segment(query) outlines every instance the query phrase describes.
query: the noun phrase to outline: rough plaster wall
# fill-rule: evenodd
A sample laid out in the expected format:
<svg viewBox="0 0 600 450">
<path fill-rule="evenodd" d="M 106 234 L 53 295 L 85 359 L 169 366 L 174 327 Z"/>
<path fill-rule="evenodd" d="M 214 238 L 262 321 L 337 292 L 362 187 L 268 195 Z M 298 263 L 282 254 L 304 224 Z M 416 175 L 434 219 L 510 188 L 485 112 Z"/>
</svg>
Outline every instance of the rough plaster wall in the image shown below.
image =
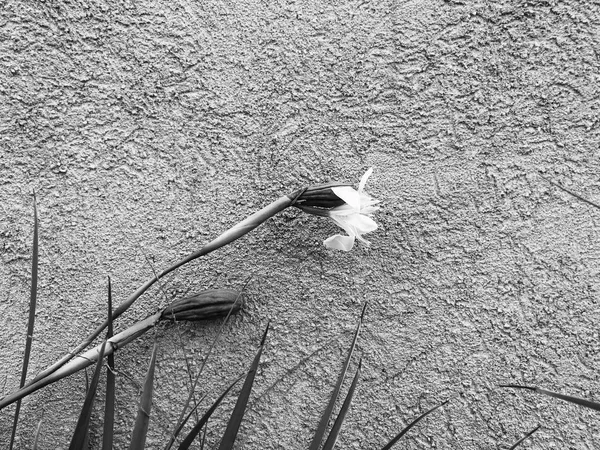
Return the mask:
<svg viewBox="0 0 600 450">
<path fill-rule="evenodd" d="M 305 449 L 341 364 L 363 302 L 370 303 L 358 349 L 365 363 L 362 378 L 338 448 L 379 448 L 411 418 L 448 397 L 453 400 L 410 432 L 398 448 L 505 448 L 539 423 L 544 427 L 522 448 L 599 449 L 598 414 L 548 398 L 494 388 L 501 383 L 524 383 L 599 400 L 598 212 L 557 190 L 537 176 L 538 172 L 598 201 L 600 5 L 596 2 L 555 1 L 261 2 L 179 1 L 69 2 L 0 1 L 0 223 L 1 393 L 12 391 L 18 383 L 26 326 L 32 228 L 32 190 L 38 194 L 41 232 L 39 303 L 30 374 L 39 371 L 76 344 L 105 315 L 106 275 L 111 275 L 117 302 L 159 270 L 165 268 L 270 201 L 301 186 L 334 179 L 356 181 L 368 166 L 376 168 L 368 190 L 383 201 L 371 247 L 341 253 L 325 250 L 320 241 L 337 231 L 333 223 L 287 210 L 240 241 L 186 267 L 166 280 L 166 296 L 209 287 L 238 287 L 251 275 L 247 305 L 229 327 L 207 366 L 201 391 L 213 400 L 228 382 L 248 366 L 268 319 L 272 328 L 237 449 Z M 160 344 L 149 448 L 161 448 L 187 393 L 183 346 L 195 371 L 220 325 L 161 326 L 155 334 Z M 25 400 L 17 448 L 31 448 L 33 428 L 42 416 L 42 449 L 65 448 L 84 396 L 85 379 L 80 373 Z M 126 447 L 153 338 L 150 334 L 119 353 L 117 448 Z M 117 323 L 120 329 L 167 303 L 165 293 L 153 288 Z M 215 445 L 233 402 L 229 400 L 212 422 L 208 440 Z M 0 412 L 0 442 L 8 441 L 13 408 Z M 93 449 L 100 445 L 100 406 L 92 433 Z"/>
</svg>

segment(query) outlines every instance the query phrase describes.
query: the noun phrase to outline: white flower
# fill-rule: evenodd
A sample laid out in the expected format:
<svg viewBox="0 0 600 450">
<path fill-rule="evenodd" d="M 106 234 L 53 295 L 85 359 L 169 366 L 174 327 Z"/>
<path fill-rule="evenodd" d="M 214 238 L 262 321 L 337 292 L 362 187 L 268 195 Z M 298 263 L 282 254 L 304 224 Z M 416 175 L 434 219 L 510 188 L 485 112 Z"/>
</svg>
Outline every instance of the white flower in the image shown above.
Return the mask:
<svg viewBox="0 0 600 450">
<path fill-rule="evenodd" d="M 374 199 L 363 191 L 366 183 L 373 170 L 371 167 L 362 177 L 360 182 L 358 191 L 348 186 L 332 187 L 333 193 L 346 203 L 328 211 L 327 215 L 348 234 L 346 236 L 338 234 L 330 237 L 324 241 L 324 245 L 329 248 L 350 251 L 354 244 L 356 238 L 368 245 L 370 243 L 362 237 L 362 235 L 376 230 L 378 226 L 370 216 L 380 207 L 375 205 L 380 201 Z"/>
</svg>

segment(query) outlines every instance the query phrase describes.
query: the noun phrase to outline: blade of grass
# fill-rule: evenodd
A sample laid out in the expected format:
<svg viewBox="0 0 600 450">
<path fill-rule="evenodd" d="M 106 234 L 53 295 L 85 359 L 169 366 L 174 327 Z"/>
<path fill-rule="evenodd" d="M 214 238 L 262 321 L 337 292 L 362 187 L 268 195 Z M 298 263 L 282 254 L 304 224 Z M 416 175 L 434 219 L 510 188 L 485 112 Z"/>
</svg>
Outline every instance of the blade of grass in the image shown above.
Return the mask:
<svg viewBox="0 0 600 450">
<path fill-rule="evenodd" d="M 114 434 L 114 420 L 115 398 L 115 383 L 114 360 L 114 355 L 112 352 L 108 355 L 107 359 L 106 394 L 105 405 L 102 450 L 112 450 Z M 107 340 L 113 336 L 112 305 L 112 295 L 111 280 L 108 276 L 108 319 Z"/>
<path fill-rule="evenodd" d="M 345 418 L 346 414 L 349 409 L 358 381 L 361 369 L 362 360 L 359 360 L 358 367 L 354 378 L 350 388 L 334 424 L 324 445 L 322 450 L 333 450 L 341 429 L 342 424 Z"/>
<path fill-rule="evenodd" d="M 40 419 L 37 426 L 35 436 L 33 445 L 32 450 L 38 450 L 39 440 L 43 419 Z"/>
<path fill-rule="evenodd" d="M 358 322 L 349 351 L 331 396 L 328 404 L 321 418 L 312 441 L 308 450 L 318 450 L 321 444 L 335 404 L 337 400 L 343 382 L 358 338 L 363 321 L 367 304 L 366 302 L 363 307 L 359 322 Z"/>
<path fill-rule="evenodd" d="M 205 424 L 225 397 L 236 384 L 242 379 L 244 375 L 239 376 L 221 395 L 213 404 L 196 424 L 194 427 L 182 442 L 179 447 L 179 450 L 187 450 L 197 436 L 200 432 Z"/>
<path fill-rule="evenodd" d="M 180 433 L 191 417 L 197 410 L 200 404 L 200 402 L 207 396 L 203 396 L 196 405 L 188 414 L 183 421 L 177 428 L 170 438 L 174 442 Z"/>
<path fill-rule="evenodd" d="M 180 345 L 185 362 L 190 386 L 190 390 L 189 394 L 194 401 L 195 406 L 192 411 L 195 411 L 198 404 L 196 401 L 195 396 L 194 384 L 192 378 L 192 373 L 190 364 L 188 356 L 186 353 L 184 344 L 180 329 L 176 327 Z M 167 303 L 169 302 L 168 296 L 164 285 L 158 275 L 153 265 L 144 251 L 142 247 L 140 249 L 147 263 L 151 269 L 156 278 L 156 280 L 159 284 L 159 287 L 162 292 Z"/>
<path fill-rule="evenodd" d="M 269 328 L 269 323 L 264 332 L 259 348 L 248 373 L 240 393 L 223 437 L 218 450 L 232 450 L 242 420 L 251 391 L 256 373 L 259 364 L 260 358 L 264 348 L 265 342 Z"/>
<path fill-rule="evenodd" d="M 26 342 L 20 384 L 21 389 L 25 384 L 30 356 L 33 337 L 37 299 L 38 269 L 39 250 L 38 219 L 36 197 L 34 191 L 34 230 L 32 256 L 31 283 L 28 324 L 27 329 Z M 16 433 L 20 411 L 21 403 L 20 399 L 17 403 L 13 423 L 10 442 L 8 450 L 12 450 Z"/>
<path fill-rule="evenodd" d="M 533 391 L 537 393 L 557 398 L 562 400 L 580 405 L 589 408 L 600 411 L 600 403 L 595 402 L 577 397 L 562 394 L 546 390 L 541 388 L 535 387 L 507 384 L 509 385 L 500 385 L 500 387 L 507 388 L 525 389 Z"/>
<path fill-rule="evenodd" d="M 513 446 L 511 446 L 509 450 L 513 450 L 528 438 L 538 430 L 541 426 L 542 425 L 538 425 L 538 426 L 529 432 L 522 438 L 516 442 Z"/>
<path fill-rule="evenodd" d="M 419 416 L 408 425 L 385 446 L 384 446 L 382 450 L 387 450 L 391 449 L 393 445 L 414 426 L 421 420 L 425 417 L 433 412 L 439 408 L 440 408 L 449 402 L 449 400 L 447 400 L 432 408 Z"/>
<path fill-rule="evenodd" d="M 240 293 L 231 307 L 220 328 L 219 331 L 212 342 L 206 356 L 203 360 L 190 392 L 180 415 L 176 429 L 180 429 L 183 425 L 183 419 L 188 408 L 192 400 L 194 392 L 207 361 L 213 350 L 218 340 L 223 333 L 226 325 L 235 307 L 240 299 L 252 277 L 248 277 L 241 289 Z M 176 433 L 172 433 L 171 437 L 164 450 L 170 450 L 175 441 L 177 435 Z"/>
<path fill-rule="evenodd" d="M 70 445 L 69 450 L 79 450 L 85 448 L 84 444 L 88 434 L 89 426 L 93 405 L 101 371 L 103 358 L 106 345 L 106 340 L 102 345 L 94 373 L 76 426 Z"/>
<path fill-rule="evenodd" d="M 133 431 L 129 450 L 143 450 L 145 445 L 152 403 L 153 385 L 157 351 L 157 345 L 155 341 L 150 362 L 146 376 L 143 390 Z"/>
</svg>

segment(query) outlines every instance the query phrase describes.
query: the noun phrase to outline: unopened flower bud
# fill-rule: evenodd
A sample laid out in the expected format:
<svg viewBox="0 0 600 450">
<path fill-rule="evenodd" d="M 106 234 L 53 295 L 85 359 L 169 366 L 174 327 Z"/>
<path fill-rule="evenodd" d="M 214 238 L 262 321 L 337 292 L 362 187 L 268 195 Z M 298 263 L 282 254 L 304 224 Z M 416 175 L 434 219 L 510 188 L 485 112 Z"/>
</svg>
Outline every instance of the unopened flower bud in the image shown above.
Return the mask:
<svg viewBox="0 0 600 450">
<path fill-rule="evenodd" d="M 332 188 L 344 186 L 351 186 L 347 183 L 340 183 L 333 182 L 324 184 L 312 186 L 307 188 L 302 191 L 295 192 L 296 197 L 293 206 L 300 207 L 311 207 L 324 208 L 328 209 L 343 205 L 344 201 L 340 197 L 335 194 Z"/>
<path fill-rule="evenodd" d="M 163 310 L 161 317 L 162 320 L 185 320 L 194 321 L 212 319 L 225 316 L 231 311 L 232 315 L 240 311 L 242 302 L 239 298 L 241 293 L 237 291 L 228 289 L 209 289 L 197 294 L 175 300 L 168 307 Z"/>
</svg>

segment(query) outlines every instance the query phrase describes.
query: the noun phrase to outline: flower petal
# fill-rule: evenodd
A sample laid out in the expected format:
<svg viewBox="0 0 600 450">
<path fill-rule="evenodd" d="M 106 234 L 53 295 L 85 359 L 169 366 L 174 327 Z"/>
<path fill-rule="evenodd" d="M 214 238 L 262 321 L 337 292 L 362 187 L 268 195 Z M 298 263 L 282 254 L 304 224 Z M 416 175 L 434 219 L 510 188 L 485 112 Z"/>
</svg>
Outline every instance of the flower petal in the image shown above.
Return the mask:
<svg viewBox="0 0 600 450">
<path fill-rule="evenodd" d="M 362 177 L 359 186 L 359 192 L 362 192 L 365 186 L 368 179 L 371 175 L 373 171 L 373 168 L 369 168 Z"/>
<path fill-rule="evenodd" d="M 346 202 L 349 205 L 358 212 L 360 209 L 360 196 L 358 192 L 352 188 L 348 186 L 341 186 L 337 187 L 333 187 L 332 189 L 335 195 Z"/>
<path fill-rule="evenodd" d="M 350 236 L 354 236 L 356 233 L 355 228 L 349 219 L 353 215 L 349 215 L 347 216 L 340 216 L 338 217 L 332 216 L 331 219 Z"/>
<path fill-rule="evenodd" d="M 359 235 L 368 233 L 373 231 L 377 229 L 378 227 L 377 223 L 369 217 L 361 214 L 356 214 L 348 217 L 348 222 L 355 230 L 355 234 Z"/>
<path fill-rule="evenodd" d="M 330 237 L 323 242 L 327 248 L 336 249 L 346 251 L 350 251 L 354 244 L 355 238 L 352 236 L 335 235 Z"/>
</svg>

